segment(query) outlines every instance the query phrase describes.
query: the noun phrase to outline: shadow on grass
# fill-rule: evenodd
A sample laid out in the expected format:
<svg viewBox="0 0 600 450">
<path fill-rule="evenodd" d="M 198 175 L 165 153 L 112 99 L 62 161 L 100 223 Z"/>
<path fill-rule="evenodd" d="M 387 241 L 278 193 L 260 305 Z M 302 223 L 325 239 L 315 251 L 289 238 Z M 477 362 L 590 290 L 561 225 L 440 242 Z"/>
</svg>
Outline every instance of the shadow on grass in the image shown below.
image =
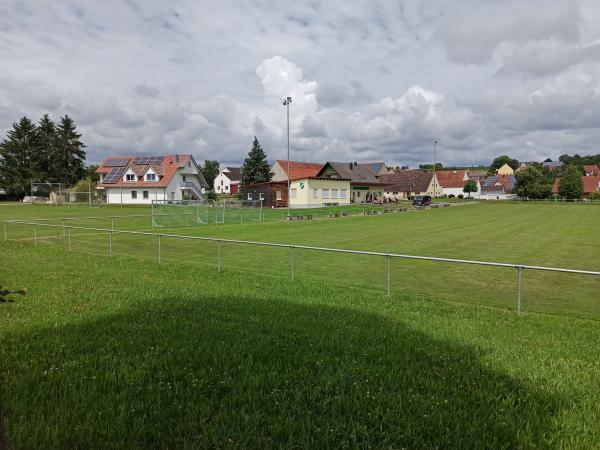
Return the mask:
<svg viewBox="0 0 600 450">
<path fill-rule="evenodd" d="M 223 299 L 200 295 L 196 298 L 167 298 L 145 304 L 123 314 L 25 336 L 9 336 L 4 347 L 5 415 L 9 441 L 15 448 L 182 447 L 306 448 L 393 447 L 499 448 L 550 447 L 556 435 L 551 422 L 562 400 L 484 366 L 473 348 L 446 341 L 437 340 L 380 316 L 359 311 L 242 296 Z"/>
</svg>

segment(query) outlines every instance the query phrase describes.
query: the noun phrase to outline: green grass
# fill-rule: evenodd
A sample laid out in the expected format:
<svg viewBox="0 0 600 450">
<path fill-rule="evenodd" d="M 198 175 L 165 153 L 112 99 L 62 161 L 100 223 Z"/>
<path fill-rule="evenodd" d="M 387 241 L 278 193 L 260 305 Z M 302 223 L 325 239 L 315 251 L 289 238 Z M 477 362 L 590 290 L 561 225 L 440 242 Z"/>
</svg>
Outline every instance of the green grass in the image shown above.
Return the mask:
<svg viewBox="0 0 600 450">
<path fill-rule="evenodd" d="M 600 341 L 600 328 L 596 322 L 535 314 L 519 317 L 500 310 L 428 300 L 407 293 L 390 298 L 358 288 L 339 289 L 303 279 L 293 285 L 286 279 L 234 271 L 196 270 L 178 263 L 156 267 L 155 263 L 116 258 L 107 263 L 93 255 L 64 253 L 59 249 L 10 243 L 2 245 L 2 284 L 29 287 L 28 297 L 0 306 L 0 348 L 4 420 L 11 448 L 210 448 L 346 448 L 357 447 L 392 448 L 589 448 L 599 446 L 600 367 L 597 351 Z"/>
<path fill-rule="evenodd" d="M 159 232 L 202 236 L 407 254 L 592 270 L 600 271 L 600 206 L 564 204 L 478 204 L 472 203 L 444 209 L 286 223 L 280 220 L 281 210 L 266 210 L 268 222 L 262 223 L 199 226 L 191 228 L 159 228 Z M 493 268 L 407 260 L 391 260 L 392 290 L 464 303 L 469 302 L 511 309 L 515 309 L 517 273 L 515 269 Z M 581 275 L 525 271 L 523 277 L 523 310 L 600 319 L 600 278 Z M 382 291 L 386 289 L 386 262 L 384 258 L 295 250 L 295 271 L 298 279 L 320 279 L 324 283 L 360 286 Z M 221 251 L 222 267 L 258 273 L 291 276 L 291 255 L 288 249 L 223 244 Z M 217 251 L 215 242 L 161 240 L 162 261 L 186 261 L 197 266 L 217 267 Z M 133 257 L 157 258 L 157 243 L 154 237 L 115 236 L 113 240 L 113 255 Z M 88 208 L 29 207 L 6 207 L 3 217 L 60 217 L 60 213 L 77 217 L 91 214 Z M 106 255 L 109 247 L 107 234 L 81 230 L 72 230 L 72 246 L 74 250 L 95 252 Z M 149 209 L 112 207 L 91 210 L 94 215 L 104 215 L 107 220 L 75 220 L 67 222 L 74 225 L 110 228 L 110 214 L 145 214 Z M 61 229 L 38 227 L 39 244 L 58 245 L 66 249 L 67 243 Z M 151 230 L 149 217 L 116 220 L 115 228 L 127 230 Z M 9 238 L 33 241 L 32 226 L 9 225 Z"/>
</svg>

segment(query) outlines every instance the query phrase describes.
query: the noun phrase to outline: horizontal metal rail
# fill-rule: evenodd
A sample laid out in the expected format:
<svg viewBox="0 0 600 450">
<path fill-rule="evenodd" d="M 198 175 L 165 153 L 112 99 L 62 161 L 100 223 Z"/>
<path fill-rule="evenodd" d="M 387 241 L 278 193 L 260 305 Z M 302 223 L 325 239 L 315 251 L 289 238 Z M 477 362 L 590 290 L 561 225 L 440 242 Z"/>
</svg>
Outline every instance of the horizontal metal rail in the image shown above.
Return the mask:
<svg viewBox="0 0 600 450">
<path fill-rule="evenodd" d="M 393 258 L 418 260 L 442 262 L 521 269 L 567 273 L 573 273 L 585 275 L 600 276 L 600 271 L 581 270 L 511 263 L 494 262 L 462 259 L 412 255 L 393 253 L 366 251 L 312 246 L 254 241 L 183 235 L 137 231 L 115 230 L 107 229 L 65 225 L 65 228 L 106 233 L 135 235 L 158 236 L 172 238 L 198 240 L 227 243 L 274 247 L 299 249 L 340 253 L 388 257 Z M 40 224 L 35 222 L 16 220 L 11 220 L 4 223 L 21 224 L 25 225 L 63 228 L 63 225 L 53 224 Z"/>
</svg>

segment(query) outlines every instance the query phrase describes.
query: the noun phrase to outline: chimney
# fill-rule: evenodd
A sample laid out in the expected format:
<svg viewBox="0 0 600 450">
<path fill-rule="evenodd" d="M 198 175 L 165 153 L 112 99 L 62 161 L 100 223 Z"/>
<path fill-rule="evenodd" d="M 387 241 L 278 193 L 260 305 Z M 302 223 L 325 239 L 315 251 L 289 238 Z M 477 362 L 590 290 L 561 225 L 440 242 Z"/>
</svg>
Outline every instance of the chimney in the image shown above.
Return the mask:
<svg viewBox="0 0 600 450">
<path fill-rule="evenodd" d="M 177 154 L 176 153 L 175 158 L 176 162 L 179 162 L 179 155 Z"/>
<path fill-rule="evenodd" d="M 357 166 L 357 162 L 355 160 L 354 164 L 355 168 Z"/>
<path fill-rule="evenodd" d="M 350 171 L 351 170 L 353 169 L 353 165 L 351 161 L 349 164 Z"/>
</svg>

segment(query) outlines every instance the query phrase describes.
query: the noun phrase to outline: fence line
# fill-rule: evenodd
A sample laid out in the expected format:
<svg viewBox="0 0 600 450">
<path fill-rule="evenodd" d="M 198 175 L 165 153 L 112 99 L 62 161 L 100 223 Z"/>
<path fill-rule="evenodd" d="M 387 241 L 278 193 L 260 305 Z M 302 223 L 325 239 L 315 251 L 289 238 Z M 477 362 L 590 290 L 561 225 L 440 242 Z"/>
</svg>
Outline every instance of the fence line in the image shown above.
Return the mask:
<svg viewBox="0 0 600 450">
<path fill-rule="evenodd" d="M 493 267 L 512 268 L 517 270 L 517 290 L 515 310 L 518 316 L 521 311 L 522 289 L 522 274 L 524 270 L 542 271 L 596 276 L 600 276 L 600 271 L 595 271 L 520 264 L 449 258 L 401 254 L 396 253 L 343 249 L 324 247 L 242 240 L 184 235 L 138 231 L 132 231 L 53 224 L 46 224 L 20 220 L 4 221 L 4 241 L 8 240 L 7 224 L 17 224 L 33 226 L 33 239 L 36 246 L 38 241 L 38 227 L 62 228 L 63 236 L 67 235 L 69 252 L 72 248 L 71 230 L 82 230 L 109 234 L 109 256 L 112 256 L 112 234 L 118 234 L 156 237 L 157 245 L 157 257 L 159 264 L 161 260 L 161 238 L 171 238 L 189 240 L 217 242 L 217 269 L 221 272 L 221 244 L 226 243 L 281 248 L 289 248 L 291 261 L 291 281 L 295 281 L 295 249 L 342 254 L 366 255 L 386 258 L 386 296 L 391 297 L 391 279 L 390 266 L 392 258 L 450 263 Z"/>
</svg>

